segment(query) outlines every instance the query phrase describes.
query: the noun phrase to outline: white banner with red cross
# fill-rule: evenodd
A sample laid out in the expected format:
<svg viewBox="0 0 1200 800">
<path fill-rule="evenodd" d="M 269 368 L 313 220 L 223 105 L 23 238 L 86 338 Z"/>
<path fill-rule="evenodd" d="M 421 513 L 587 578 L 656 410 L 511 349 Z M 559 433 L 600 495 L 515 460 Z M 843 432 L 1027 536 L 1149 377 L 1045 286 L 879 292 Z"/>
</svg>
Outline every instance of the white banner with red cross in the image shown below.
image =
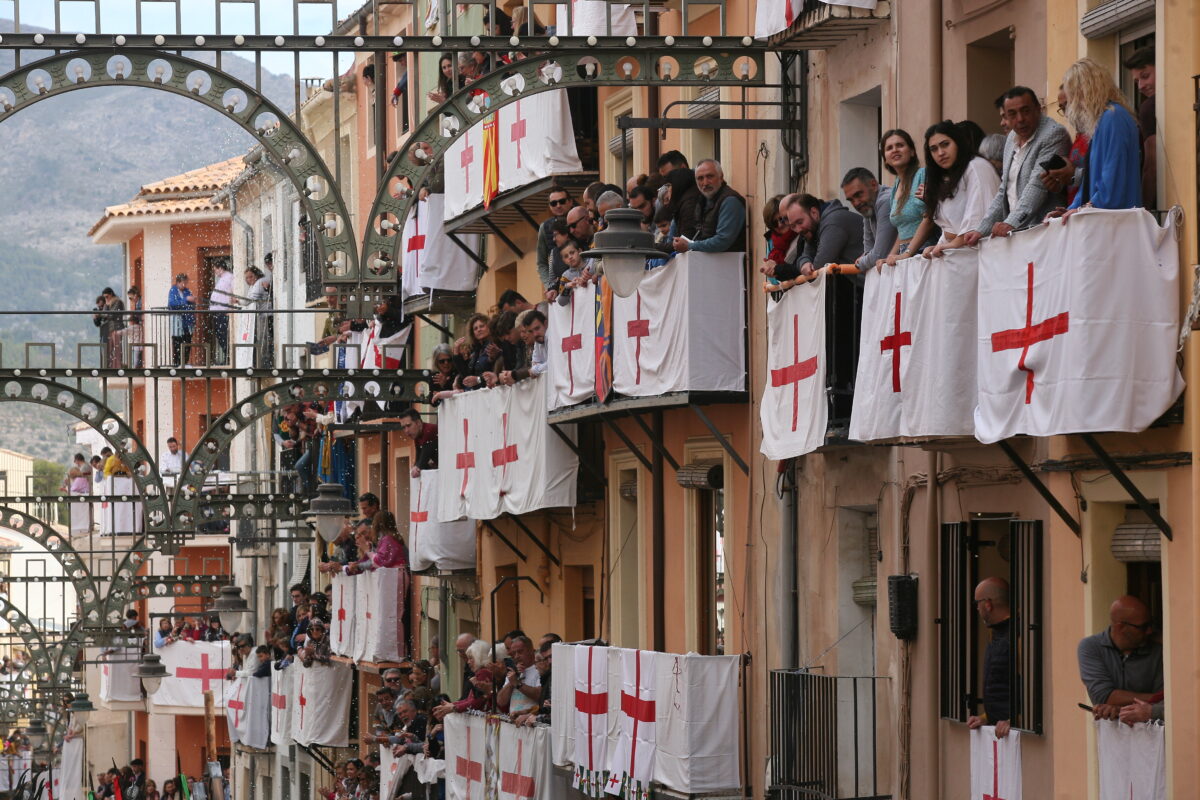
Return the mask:
<svg viewBox="0 0 1200 800">
<path fill-rule="evenodd" d="M 411 324 L 404 325 L 389 335 L 382 335 L 382 323 L 375 319 L 366 333 L 360 351 L 360 367 L 366 369 L 381 369 L 394 370 L 399 369 L 412 328 Z"/>
<path fill-rule="evenodd" d="M 225 694 L 226 721 L 230 740 L 254 748 L 263 749 L 268 745 L 270 738 L 271 703 L 271 677 L 253 678 L 249 671 L 242 671 L 233 681 L 228 683 Z"/>
<path fill-rule="evenodd" d="M 356 604 L 357 592 L 355 577 L 346 575 L 342 571 L 333 574 L 332 583 L 331 616 L 329 631 L 331 649 L 335 654 L 351 657 L 355 654 L 355 629 L 359 623 Z"/>
<path fill-rule="evenodd" d="M 408 571 L 406 567 L 380 568 L 356 576 L 355 580 L 368 584 L 368 605 L 357 610 L 366 626 L 365 649 L 361 660 L 394 662 L 402 659 L 406 653 L 404 626 L 409 588 Z"/>
<path fill-rule="evenodd" d="M 627 298 L 613 297 L 613 388 L 622 395 L 643 397 L 683 391 L 743 391 L 745 387 L 744 255 L 740 253 L 712 253 L 690 252 L 671 259 L 667 264 L 647 271 L 637 291 Z"/>
<path fill-rule="evenodd" d="M 214 700 L 218 707 L 224 707 L 225 675 L 231 664 L 230 642 L 209 642 L 181 640 L 156 649 L 169 675 L 162 680 L 159 688 L 151 697 L 155 705 L 204 709 L 203 692 L 214 691 Z"/>
<path fill-rule="evenodd" d="M 472 519 L 491 519 L 503 513 L 518 515 L 549 507 L 570 507 L 575 505 L 578 456 L 548 427 L 545 390 L 540 379 L 529 379 L 513 385 L 462 393 L 442 402 L 439 407 L 439 461 L 447 475 L 438 481 L 438 517 L 445 523 L 465 517 Z M 574 434 L 572 430 L 563 430 L 568 437 Z"/>
<path fill-rule="evenodd" d="M 556 711 L 558 704 L 552 702 L 552 718 L 561 716 L 565 724 L 560 725 L 563 731 L 573 730 L 573 752 L 564 755 L 576 765 L 573 785 L 586 796 L 600 796 L 605 781 L 608 764 L 608 745 L 610 730 L 609 647 L 562 646 L 561 651 L 556 645 L 554 652 L 556 661 L 565 667 L 557 677 L 565 687 L 569 682 L 565 679 L 571 674 L 566 668 L 573 667 L 573 691 L 561 715 Z M 560 684 L 553 682 L 552 689 Z"/>
<path fill-rule="evenodd" d="M 550 753 L 550 731 L 545 726 L 531 727 L 502 724 L 500 728 L 498 761 L 499 769 L 498 795 L 501 800 L 550 800 L 553 796 L 551 789 L 552 767 Z"/>
<path fill-rule="evenodd" d="M 316 664 L 307 668 L 297 661 L 286 668 L 292 672 L 292 738 L 296 743 L 306 745 L 314 744 L 341 747 L 347 746 L 351 690 L 353 684 L 350 665 L 342 663 Z"/>
<path fill-rule="evenodd" d="M 555 302 L 549 305 L 546 340 L 547 360 L 547 402 L 550 409 L 573 405 L 590 399 L 595 391 L 595 336 L 596 314 L 595 303 L 596 285 L 591 283 L 586 287 L 572 290 L 566 305 Z"/>
<path fill-rule="evenodd" d="M 82 800 L 85 794 L 83 769 L 84 751 L 84 736 L 78 735 L 62 743 L 60 764 L 53 774 L 52 790 L 48 800 Z"/>
<path fill-rule="evenodd" d="M 100 678 L 100 699 L 104 702 L 141 702 L 143 698 L 140 679 L 133 674 L 138 665 L 140 651 L 135 648 L 118 648 L 101 654 L 99 659 L 101 663 Z"/>
<path fill-rule="evenodd" d="M 995 737 L 995 726 L 984 726 L 970 731 L 971 759 L 971 791 L 970 800 L 1022 800 L 1022 789 L 1021 733 L 1013 729 L 1004 739 Z"/>
<path fill-rule="evenodd" d="M 447 571 L 471 569 L 476 566 L 476 525 L 468 519 L 442 523 L 437 517 L 438 487 L 441 471 L 433 469 L 422 470 L 418 477 L 410 479 L 408 535 L 411 569 L 415 572 L 430 570 Z"/>
<path fill-rule="evenodd" d="M 609 3 L 604 0 L 570 0 L 569 4 L 565 3 L 556 6 L 555 31 L 558 36 L 603 36 L 607 35 L 620 36 L 636 36 L 638 31 L 632 5 Z M 608 18 L 611 13 L 611 28 Z"/>
<path fill-rule="evenodd" d="M 1046 436 L 1077 432 L 1142 431 L 1157 419 L 1178 399 L 1184 385 L 1176 363 L 1179 300 L 1178 245 L 1173 235 L 1175 222 L 1160 227 L 1150 213 L 1140 209 L 1118 211 L 1086 209 L 1064 222 L 1058 220 L 1004 238 L 988 240 L 980 251 L 978 307 L 978 392 L 975 426 L 977 439 L 988 444 L 1019 434 Z"/>
<path fill-rule="evenodd" d="M 527 96 L 500 109 L 496 116 L 499 151 L 499 190 L 505 192 L 556 174 L 580 172 L 582 167 L 577 151 L 572 118 L 565 90 L 555 90 Z M 451 220 L 483 203 L 483 121 L 470 128 L 446 152 L 444 220 Z M 486 114 L 484 121 L 490 121 L 493 115 Z"/>
<path fill-rule="evenodd" d="M 416 204 L 406 222 L 401 239 L 402 267 L 402 292 L 404 297 L 424 294 L 432 290 L 459 291 L 471 291 L 476 288 L 480 267 L 466 252 L 447 237 L 443 229 L 445 194 L 431 194 Z M 480 253 L 480 236 L 476 234 L 462 234 L 457 237 L 466 249 L 474 253 Z"/>
<path fill-rule="evenodd" d="M 654 778 L 656 746 L 657 694 L 657 658 L 660 654 L 650 651 L 621 649 L 618 654 L 621 668 L 619 709 L 616 714 L 618 728 L 614 746 L 610 747 L 609 774 L 605 787 L 606 793 L 633 798 L 648 797 L 651 782 Z"/>
<path fill-rule="evenodd" d="M 1095 724 L 1097 736 L 1097 759 L 1099 766 L 1099 800 L 1166 800 L 1166 766 L 1165 727 L 1158 723 L 1138 723 L 1132 726 L 1112 720 L 1097 720 Z"/>
<path fill-rule="evenodd" d="M 978 282 L 979 255 L 977 249 L 956 249 L 939 260 L 916 256 L 867 273 L 863 300 L 859 358 L 849 436 L 860 441 L 908 437 L 973 435 L 976 386 L 976 351 L 968 344 L 976 340 L 976 298 Z"/>
<path fill-rule="evenodd" d="M 292 713 L 296 697 L 292 683 L 292 678 L 295 672 L 290 666 L 283 669 L 272 668 L 270 679 L 271 697 L 270 738 L 272 743 L 278 745 L 290 744 L 292 740 Z"/>
<path fill-rule="evenodd" d="M 826 392 L 826 347 L 825 298 L 828 275 L 822 272 L 812 281 L 787 290 L 779 300 L 769 299 L 767 303 L 768 334 L 767 377 L 760 407 L 762 432 L 761 452 L 771 460 L 783 460 L 812 452 L 824 443 L 828 419 Z"/>
<path fill-rule="evenodd" d="M 444 717 L 444 741 L 446 796 L 448 800 L 485 800 L 485 762 L 487 758 L 485 743 L 485 719 L 480 715 L 455 713 Z"/>
</svg>

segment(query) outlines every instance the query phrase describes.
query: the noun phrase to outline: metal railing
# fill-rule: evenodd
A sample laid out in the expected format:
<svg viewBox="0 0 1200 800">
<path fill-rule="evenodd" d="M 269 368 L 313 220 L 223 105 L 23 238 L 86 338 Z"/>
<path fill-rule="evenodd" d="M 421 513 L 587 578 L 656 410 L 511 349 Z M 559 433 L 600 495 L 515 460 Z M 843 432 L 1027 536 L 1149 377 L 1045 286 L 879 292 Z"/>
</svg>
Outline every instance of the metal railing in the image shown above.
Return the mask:
<svg viewBox="0 0 1200 800">
<path fill-rule="evenodd" d="M 888 679 L 884 677 L 847 677 L 822 675 L 800 670 L 775 670 L 770 674 L 769 697 L 771 710 L 770 731 L 771 761 L 770 797 L 785 800 L 812 798 L 823 800 L 885 800 L 892 795 L 879 792 L 877 711 L 878 693 L 886 687 Z"/>
</svg>

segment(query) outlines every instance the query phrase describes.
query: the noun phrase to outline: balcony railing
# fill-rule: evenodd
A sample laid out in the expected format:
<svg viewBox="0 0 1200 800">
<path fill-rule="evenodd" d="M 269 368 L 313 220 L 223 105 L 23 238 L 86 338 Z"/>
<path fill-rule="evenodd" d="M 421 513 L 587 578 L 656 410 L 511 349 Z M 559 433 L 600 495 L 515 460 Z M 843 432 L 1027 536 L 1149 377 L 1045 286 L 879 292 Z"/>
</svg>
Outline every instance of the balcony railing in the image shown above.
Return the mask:
<svg viewBox="0 0 1200 800">
<path fill-rule="evenodd" d="M 775 670 L 770 675 L 770 696 L 771 796 L 783 800 L 810 798 L 818 800 L 883 800 L 892 796 L 881 792 L 880 760 L 877 718 L 878 694 L 886 690 L 888 678 L 879 677 L 849 677 L 821 675 L 803 671 Z"/>
<path fill-rule="evenodd" d="M 769 38 L 770 45 L 790 49 L 819 50 L 832 48 L 890 18 L 891 0 L 879 0 L 873 9 L 849 5 L 842 2 L 827 2 L 823 0 L 785 0 L 793 9 L 792 23 L 787 24 L 786 19 L 766 29 L 779 31 Z"/>
</svg>

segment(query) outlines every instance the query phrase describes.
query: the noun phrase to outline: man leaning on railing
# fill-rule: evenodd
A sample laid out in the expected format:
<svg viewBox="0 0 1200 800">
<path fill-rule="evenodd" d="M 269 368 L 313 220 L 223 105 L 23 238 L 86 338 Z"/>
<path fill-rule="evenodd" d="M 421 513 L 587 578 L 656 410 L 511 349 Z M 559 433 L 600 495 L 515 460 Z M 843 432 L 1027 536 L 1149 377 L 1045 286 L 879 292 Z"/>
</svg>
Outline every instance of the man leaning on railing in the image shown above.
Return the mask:
<svg viewBox="0 0 1200 800">
<path fill-rule="evenodd" d="M 695 170 L 695 180 L 702 197 L 699 228 L 694 239 L 676 235 L 672 243 L 675 252 L 693 251 L 714 253 L 723 252 L 743 252 L 746 248 L 745 231 L 746 207 L 744 198 L 725 182 L 722 165 L 714 159 L 704 159 L 697 164 Z"/>
</svg>

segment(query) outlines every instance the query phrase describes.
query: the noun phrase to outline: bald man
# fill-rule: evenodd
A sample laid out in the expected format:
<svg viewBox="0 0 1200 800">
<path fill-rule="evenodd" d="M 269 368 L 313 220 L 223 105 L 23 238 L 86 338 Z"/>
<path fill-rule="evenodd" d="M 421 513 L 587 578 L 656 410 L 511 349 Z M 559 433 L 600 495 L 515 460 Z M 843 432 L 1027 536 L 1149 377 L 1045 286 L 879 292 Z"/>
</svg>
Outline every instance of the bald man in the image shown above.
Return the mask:
<svg viewBox="0 0 1200 800">
<path fill-rule="evenodd" d="M 974 603 L 981 620 L 993 632 L 985 650 L 983 676 L 983 694 L 984 717 L 971 715 L 967 721 L 968 728 L 975 729 L 987 724 L 994 725 L 997 738 L 1005 738 L 1010 730 L 1011 706 L 1011 674 L 1010 669 L 1011 635 L 1010 624 L 1011 616 L 1009 583 L 1001 578 L 991 577 L 979 582 L 974 593 Z"/>
<path fill-rule="evenodd" d="M 477 637 L 470 633 L 462 633 L 455 639 L 456 650 L 463 673 L 462 690 L 463 694 L 461 699 L 465 699 L 470 694 L 471 680 L 473 674 L 468 664 L 467 654 L 467 649 L 475 642 Z"/>
<path fill-rule="evenodd" d="M 1110 625 L 1106 630 L 1083 639 L 1078 648 L 1080 675 L 1093 704 L 1095 718 L 1118 719 L 1131 725 L 1151 719 L 1163 719 L 1162 693 L 1164 684 L 1162 646 L 1154 639 L 1152 618 L 1149 608 L 1140 600 L 1131 596 L 1123 596 L 1116 599 L 1110 607 Z"/>
</svg>

